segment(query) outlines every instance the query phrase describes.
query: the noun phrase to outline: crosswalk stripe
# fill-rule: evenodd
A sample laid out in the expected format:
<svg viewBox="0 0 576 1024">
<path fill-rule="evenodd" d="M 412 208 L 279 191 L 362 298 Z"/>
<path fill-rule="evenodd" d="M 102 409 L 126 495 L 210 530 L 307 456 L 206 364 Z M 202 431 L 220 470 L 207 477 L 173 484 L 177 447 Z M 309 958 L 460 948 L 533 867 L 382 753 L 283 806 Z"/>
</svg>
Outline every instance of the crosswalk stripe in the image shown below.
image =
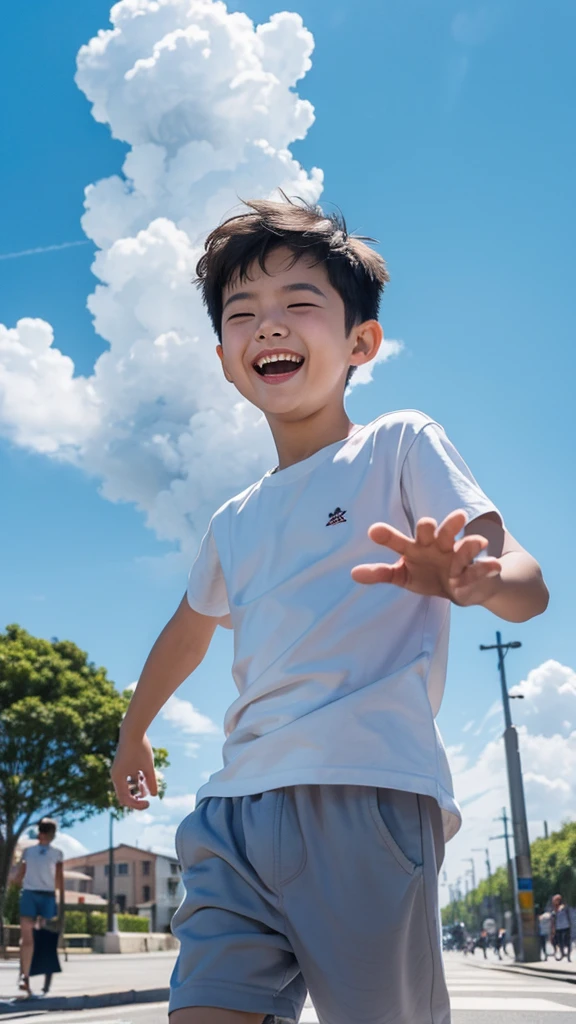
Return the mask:
<svg viewBox="0 0 576 1024">
<path fill-rule="evenodd" d="M 485 1012 L 491 1011 L 546 1012 L 569 1012 L 573 1013 L 575 1008 L 544 999 L 534 999 L 507 997 L 472 997 L 456 996 L 451 999 L 451 1006 L 453 1010 L 479 1010 Z"/>
<path fill-rule="evenodd" d="M 456 995 L 450 999 L 452 1011 L 476 1011 L 487 1012 L 498 1011 L 537 1012 L 541 1013 L 548 1012 L 574 1012 L 574 1008 L 551 1000 L 513 997 L 475 996 L 464 996 Z M 313 1008 L 305 1008 L 300 1018 L 300 1024 L 318 1024 L 318 1018 Z"/>
<path fill-rule="evenodd" d="M 509 992 L 519 991 L 525 993 L 535 993 L 558 994 L 569 995 L 573 994 L 565 985 L 561 986 L 547 985 L 525 985 L 514 983 L 513 984 L 492 986 L 490 988 L 492 993 Z M 485 991 L 485 985 L 467 983 L 453 983 L 448 985 L 449 992 L 462 992 Z"/>
</svg>

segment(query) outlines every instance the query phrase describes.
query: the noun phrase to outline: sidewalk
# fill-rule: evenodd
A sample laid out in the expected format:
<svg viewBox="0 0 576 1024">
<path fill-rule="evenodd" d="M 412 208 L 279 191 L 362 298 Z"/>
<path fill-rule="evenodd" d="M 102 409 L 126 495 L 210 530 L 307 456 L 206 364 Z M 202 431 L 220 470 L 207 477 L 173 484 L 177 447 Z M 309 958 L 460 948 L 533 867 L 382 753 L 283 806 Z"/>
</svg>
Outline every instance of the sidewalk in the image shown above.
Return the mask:
<svg viewBox="0 0 576 1024">
<path fill-rule="evenodd" d="M 500 962 L 490 950 L 486 961 L 479 950 L 475 955 L 468 955 L 463 959 L 467 964 L 483 969 L 510 972 L 533 976 L 543 976 L 558 981 L 565 981 L 576 984 L 576 950 L 573 950 L 572 962 L 568 962 L 565 958 L 561 961 L 556 961 L 553 957 L 549 956 L 547 961 L 538 961 L 526 963 L 519 963 L 510 958 L 504 957 Z"/>
<path fill-rule="evenodd" d="M 0 1016 L 20 1010 L 29 1013 L 34 1010 L 77 1010 L 139 1002 L 160 1002 L 168 999 L 170 975 L 177 956 L 177 950 L 162 952 L 111 955 L 101 954 L 69 954 L 68 963 L 60 956 L 62 973 L 53 975 L 49 996 L 36 999 L 21 998 L 22 994 L 17 991 L 19 966 L 17 961 L 0 961 Z M 40 993 L 43 985 L 43 975 L 30 978 L 33 992 Z"/>
</svg>

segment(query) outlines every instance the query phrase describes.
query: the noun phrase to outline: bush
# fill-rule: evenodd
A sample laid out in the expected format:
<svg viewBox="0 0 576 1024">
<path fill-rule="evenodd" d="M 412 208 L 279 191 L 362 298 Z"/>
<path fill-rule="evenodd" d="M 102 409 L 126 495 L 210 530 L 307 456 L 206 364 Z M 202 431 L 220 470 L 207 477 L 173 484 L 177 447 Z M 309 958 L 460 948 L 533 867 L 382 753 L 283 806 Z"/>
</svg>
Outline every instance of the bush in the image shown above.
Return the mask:
<svg viewBox="0 0 576 1024">
<path fill-rule="evenodd" d="M 87 923 L 87 915 L 85 911 L 73 910 L 65 910 L 64 925 L 64 932 L 67 934 L 77 934 L 86 933 L 89 931 Z"/>
<path fill-rule="evenodd" d="M 149 932 L 149 928 L 150 922 L 148 918 L 142 916 L 129 914 L 118 914 L 118 930 L 121 932 Z"/>
<path fill-rule="evenodd" d="M 6 898 L 4 908 L 4 919 L 6 923 L 16 925 L 20 923 L 19 905 L 20 887 L 14 883 L 10 883 L 7 890 Z"/>
<path fill-rule="evenodd" d="M 104 935 L 107 930 L 107 913 L 99 912 L 91 912 L 87 914 L 87 924 L 88 926 L 86 930 L 92 935 Z"/>
</svg>

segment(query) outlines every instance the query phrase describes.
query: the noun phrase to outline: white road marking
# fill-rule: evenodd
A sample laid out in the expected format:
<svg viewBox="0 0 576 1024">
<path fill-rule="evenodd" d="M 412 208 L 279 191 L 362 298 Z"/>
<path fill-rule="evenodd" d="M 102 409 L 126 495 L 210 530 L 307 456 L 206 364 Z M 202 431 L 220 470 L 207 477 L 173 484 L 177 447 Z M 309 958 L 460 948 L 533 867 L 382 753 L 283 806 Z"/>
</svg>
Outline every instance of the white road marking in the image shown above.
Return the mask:
<svg viewBox="0 0 576 1024">
<path fill-rule="evenodd" d="M 451 1001 L 452 1010 L 476 1010 L 485 1012 L 492 1011 L 544 1012 L 569 1012 L 573 1013 L 575 1008 L 544 999 L 538 999 L 495 997 L 471 997 L 455 996 Z"/>
<path fill-rule="evenodd" d="M 488 1012 L 492 1011 L 549 1012 L 573 1012 L 575 1008 L 544 999 L 536 999 L 497 997 L 454 996 L 451 1000 L 451 1006 L 453 1010 L 458 1010 Z M 300 1024 L 318 1024 L 318 1018 L 314 1010 L 310 1008 L 305 1008 L 300 1018 Z"/>
<path fill-rule="evenodd" d="M 515 983 L 509 984 L 500 984 L 490 987 L 491 992 L 509 992 L 520 991 L 524 993 L 539 993 L 573 995 L 576 994 L 569 986 L 565 984 L 561 986 L 547 985 L 532 985 L 528 986 Z M 448 983 L 449 992 L 474 991 L 486 991 L 486 986 L 469 983 Z"/>
</svg>

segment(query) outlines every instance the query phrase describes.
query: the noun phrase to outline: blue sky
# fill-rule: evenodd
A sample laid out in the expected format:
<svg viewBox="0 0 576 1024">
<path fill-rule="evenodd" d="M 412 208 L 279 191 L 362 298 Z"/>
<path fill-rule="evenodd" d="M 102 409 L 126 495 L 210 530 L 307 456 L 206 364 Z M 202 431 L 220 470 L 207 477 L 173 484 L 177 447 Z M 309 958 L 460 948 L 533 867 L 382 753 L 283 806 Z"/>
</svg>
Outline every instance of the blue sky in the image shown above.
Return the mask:
<svg viewBox="0 0 576 1024">
<path fill-rule="evenodd" d="M 296 88 L 315 108 L 315 123 L 289 150 L 306 171 L 321 166 L 325 177 L 320 203 L 340 206 L 351 229 L 377 237 L 392 278 L 380 313 L 386 336 L 404 341 L 402 354 L 377 369 L 372 384 L 355 388 L 347 406 L 355 422 L 367 422 L 384 411 L 405 407 L 423 409 L 443 424 L 482 485 L 502 510 L 510 531 L 540 560 L 553 597 L 546 616 L 518 627 L 500 623 L 505 638 L 523 641 L 507 662 L 511 684 L 551 661 L 575 667 L 571 567 L 575 556 L 571 516 L 576 500 L 574 481 L 573 202 L 574 136 L 572 130 L 574 9 L 564 3 L 497 3 L 342 1 L 329 6 L 304 0 L 286 8 L 300 13 L 315 42 L 311 69 Z M 108 24 L 108 2 L 60 0 L 57 19 L 50 5 L 12 5 L 4 17 L 2 64 L 10 101 L 4 103 L 6 148 L 1 175 L 0 322 L 12 329 L 20 317 L 40 317 L 54 326 L 56 348 L 73 359 L 76 374 L 88 374 L 107 344 L 96 332 L 85 303 L 96 282 L 90 270 L 96 248 L 80 228 L 84 186 L 119 172 L 128 147 L 92 118 L 86 98 L 73 82 L 77 49 Z M 46 456 L 29 444 L 17 444 L 8 426 L 0 442 L 2 500 L 0 624 L 16 621 L 35 634 L 72 638 L 123 687 L 135 680 L 148 649 L 185 589 L 184 561 L 165 557 L 178 548 L 176 540 L 159 540 L 132 502 L 112 502 L 101 496 L 98 474 Z M 479 726 L 499 696 L 495 658 L 477 651 L 479 643 L 492 643 L 500 622 L 481 608 L 455 611 L 447 689 L 438 723 L 464 774 L 462 800 L 477 797 L 471 777 L 501 724 L 496 710 Z M 219 737 L 185 735 L 160 717 L 150 731 L 151 740 L 170 748 L 169 793 L 176 798 L 196 791 L 204 773 L 219 767 Z M 219 724 L 233 696 L 230 637 L 219 630 L 206 662 L 178 694 Z M 118 831 L 126 840 L 165 846 L 182 814 L 176 800 L 143 823 L 130 819 Z M 464 870 L 460 858 L 496 827 L 477 814 L 474 829 L 447 862 L 451 880 Z M 96 818 L 72 829 L 72 836 L 91 850 L 106 845 L 106 821 Z M 227 6 L 263 23 L 283 6 L 248 0 Z M 527 789 L 532 835 L 540 833 L 542 796 Z M 18 257 L 9 254 L 76 241 L 86 244 Z M 513 711 L 537 737 L 538 725 L 516 701 Z M 541 738 L 554 748 L 554 723 Z M 550 815 L 562 818 L 564 804 L 551 805 Z M 186 755 L 188 742 L 199 742 L 195 758 Z M 569 722 L 572 692 L 560 714 Z"/>
</svg>

